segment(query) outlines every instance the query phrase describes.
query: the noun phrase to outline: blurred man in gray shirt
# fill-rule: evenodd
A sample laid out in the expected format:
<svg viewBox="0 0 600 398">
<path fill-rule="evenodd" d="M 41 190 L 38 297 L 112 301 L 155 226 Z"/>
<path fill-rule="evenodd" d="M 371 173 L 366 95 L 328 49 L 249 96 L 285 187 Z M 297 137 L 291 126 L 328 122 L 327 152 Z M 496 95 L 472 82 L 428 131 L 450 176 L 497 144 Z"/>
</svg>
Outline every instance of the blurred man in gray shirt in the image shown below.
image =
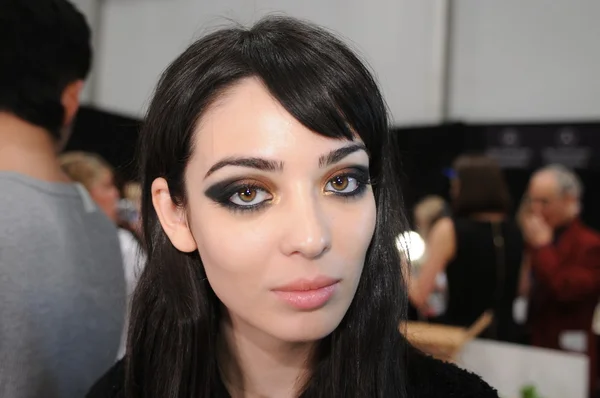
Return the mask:
<svg viewBox="0 0 600 398">
<path fill-rule="evenodd" d="M 116 229 L 89 197 L 84 189 L 70 182 L 62 172 L 56 155 L 65 142 L 79 105 L 79 98 L 91 61 L 90 32 L 84 17 L 67 0 L 1 0 L 0 5 L 0 140 L 0 397 L 15 398 L 45 397 L 50 398 L 82 397 L 92 384 L 114 361 L 119 345 L 125 310 L 125 285 Z"/>
</svg>

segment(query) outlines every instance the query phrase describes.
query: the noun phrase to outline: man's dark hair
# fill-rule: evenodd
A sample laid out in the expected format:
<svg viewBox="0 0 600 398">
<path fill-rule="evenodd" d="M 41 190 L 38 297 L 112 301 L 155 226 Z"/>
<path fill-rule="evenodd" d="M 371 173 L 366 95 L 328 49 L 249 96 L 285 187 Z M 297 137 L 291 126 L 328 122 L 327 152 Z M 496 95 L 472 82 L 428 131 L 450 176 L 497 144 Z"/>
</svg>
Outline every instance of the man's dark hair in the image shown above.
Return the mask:
<svg viewBox="0 0 600 398">
<path fill-rule="evenodd" d="M 84 16 L 67 0 L 0 0 L 0 111 L 9 112 L 24 120 L 48 130 L 55 139 L 59 139 L 59 131 L 63 124 L 64 112 L 61 102 L 61 95 L 69 83 L 85 78 L 90 68 L 91 60 L 90 30 Z"/>
</svg>

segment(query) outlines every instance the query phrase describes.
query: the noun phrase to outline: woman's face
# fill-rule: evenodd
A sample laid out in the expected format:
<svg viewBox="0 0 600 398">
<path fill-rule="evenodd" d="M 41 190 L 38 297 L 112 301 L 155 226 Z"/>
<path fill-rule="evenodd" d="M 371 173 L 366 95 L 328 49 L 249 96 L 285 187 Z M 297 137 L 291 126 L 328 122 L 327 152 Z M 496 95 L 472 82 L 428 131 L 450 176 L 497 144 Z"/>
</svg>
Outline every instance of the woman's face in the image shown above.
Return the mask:
<svg viewBox="0 0 600 398">
<path fill-rule="evenodd" d="M 93 186 L 90 189 L 90 195 L 100 208 L 112 221 L 116 222 L 118 215 L 118 208 L 119 192 L 114 183 L 114 178 L 112 172 L 109 170 L 103 170 L 95 181 Z"/>
<path fill-rule="evenodd" d="M 178 226 L 177 215 L 166 221 L 169 205 L 165 205 L 155 182 L 153 189 L 155 207 L 165 207 L 166 211 L 159 210 L 161 222 L 174 245 L 184 251 L 198 250 L 211 286 L 228 311 L 234 330 L 262 333 L 283 341 L 292 342 L 314 341 L 331 333 L 340 323 L 354 297 L 374 230 L 376 217 L 375 202 L 368 175 L 369 159 L 361 142 L 326 138 L 307 129 L 291 116 L 256 79 L 245 79 L 229 90 L 205 114 L 196 130 L 194 151 L 186 171 L 186 209 L 182 217 L 189 228 L 189 236 Z"/>
</svg>

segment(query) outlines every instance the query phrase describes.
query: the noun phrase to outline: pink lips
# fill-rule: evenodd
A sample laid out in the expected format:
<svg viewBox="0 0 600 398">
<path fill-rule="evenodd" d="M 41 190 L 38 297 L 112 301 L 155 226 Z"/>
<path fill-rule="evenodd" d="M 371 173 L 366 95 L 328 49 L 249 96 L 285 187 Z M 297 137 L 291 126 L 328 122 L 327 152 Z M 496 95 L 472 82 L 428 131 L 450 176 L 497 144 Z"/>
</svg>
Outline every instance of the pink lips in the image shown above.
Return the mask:
<svg viewBox="0 0 600 398">
<path fill-rule="evenodd" d="M 340 280 L 326 277 L 319 277 L 312 280 L 301 279 L 289 284 L 272 290 L 280 298 L 291 306 L 301 310 L 312 310 L 317 309 L 325 305 L 331 298 L 334 294 Z"/>
</svg>

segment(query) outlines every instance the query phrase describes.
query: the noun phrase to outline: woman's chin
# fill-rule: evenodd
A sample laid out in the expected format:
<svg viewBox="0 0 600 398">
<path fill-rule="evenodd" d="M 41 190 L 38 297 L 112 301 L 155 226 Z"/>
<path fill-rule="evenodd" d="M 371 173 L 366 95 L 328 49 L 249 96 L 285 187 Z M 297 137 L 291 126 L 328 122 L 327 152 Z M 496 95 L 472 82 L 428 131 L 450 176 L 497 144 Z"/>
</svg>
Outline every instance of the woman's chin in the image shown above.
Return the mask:
<svg viewBox="0 0 600 398">
<path fill-rule="evenodd" d="M 309 313 L 300 313 L 285 317 L 272 325 L 271 329 L 268 333 L 282 341 L 293 343 L 311 342 L 319 340 L 331 334 L 339 325 L 343 317 L 331 311 L 324 311 L 323 309 Z"/>
</svg>

